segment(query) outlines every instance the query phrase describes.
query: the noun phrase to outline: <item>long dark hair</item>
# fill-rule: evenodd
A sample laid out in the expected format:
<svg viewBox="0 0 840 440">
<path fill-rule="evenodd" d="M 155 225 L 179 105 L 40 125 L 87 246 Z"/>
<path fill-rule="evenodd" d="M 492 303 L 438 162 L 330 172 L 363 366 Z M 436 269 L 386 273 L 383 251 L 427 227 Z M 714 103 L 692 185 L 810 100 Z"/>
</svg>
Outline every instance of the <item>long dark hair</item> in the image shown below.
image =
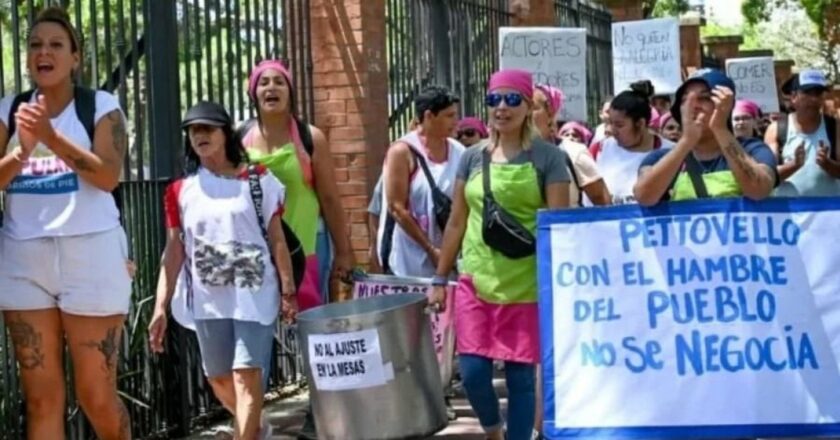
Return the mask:
<svg viewBox="0 0 840 440">
<path fill-rule="evenodd" d="M 243 163 L 248 163 L 248 158 L 239 136 L 235 135 L 234 129 L 232 125 L 228 125 L 220 127 L 225 137 L 225 155 L 227 160 L 235 166 L 239 166 Z M 196 174 L 200 165 L 200 159 L 193 149 L 190 140 L 187 129 L 185 133 L 184 149 L 185 153 L 184 170 L 186 175 Z"/>
</svg>

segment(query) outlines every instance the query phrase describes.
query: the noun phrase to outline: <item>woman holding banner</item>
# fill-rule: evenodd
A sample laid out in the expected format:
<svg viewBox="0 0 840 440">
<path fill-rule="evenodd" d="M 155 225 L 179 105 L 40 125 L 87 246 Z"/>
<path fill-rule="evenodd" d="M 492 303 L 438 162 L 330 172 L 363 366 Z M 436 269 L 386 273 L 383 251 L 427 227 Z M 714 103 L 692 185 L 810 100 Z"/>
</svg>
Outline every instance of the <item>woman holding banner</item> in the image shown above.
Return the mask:
<svg viewBox="0 0 840 440">
<path fill-rule="evenodd" d="M 730 197 L 745 196 L 756 200 L 768 197 L 778 181 L 775 156 L 764 142 L 755 138 L 736 138 L 731 126 L 731 115 L 735 102 L 735 83 L 720 71 L 712 69 L 698 71 L 679 88 L 671 111 L 675 119 L 681 122 L 683 135 L 675 147 L 652 152 L 641 164 L 638 181 L 634 189 L 634 193 L 639 203 L 648 206 L 667 200 L 680 200 L 711 197 Z"/>
<path fill-rule="evenodd" d="M 590 151 L 594 158 L 612 196 L 612 203 L 617 204 L 635 203 L 633 192 L 639 166 L 648 153 L 659 148 L 673 146 L 671 142 L 653 133 L 649 127 L 653 117 L 650 98 L 654 93 L 654 88 L 650 81 L 641 81 L 631 84 L 630 88 L 616 96 L 610 104 L 609 115 L 609 123 L 613 136 L 591 146 Z"/>
<path fill-rule="evenodd" d="M 493 359 L 505 361 L 505 374 L 509 393 L 508 438 L 516 440 L 530 439 L 535 417 L 535 366 L 539 361 L 539 345 L 535 246 L 536 214 L 539 209 L 568 207 L 568 177 L 564 152 L 553 145 L 534 138 L 532 123 L 533 86 L 530 72 L 509 69 L 497 72 L 491 77 L 485 102 L 490 109 L 491 142 L 487 147 L 467 150 L 462 157 L 458 169 L 452 212 L 446 228 L 436 276 L 433 280 L 434 290 L 432 302 L 441 307 L 445 304 L 445 287 L 459 251 L 462 251 L 461 273 L 455 295 L 455 328 L 460 367 L 467 396 L 489 438 L 499 440 L 505 438 L 504 423 L 500 416 L 499 403 L 492 384 Z"/>
</svg>

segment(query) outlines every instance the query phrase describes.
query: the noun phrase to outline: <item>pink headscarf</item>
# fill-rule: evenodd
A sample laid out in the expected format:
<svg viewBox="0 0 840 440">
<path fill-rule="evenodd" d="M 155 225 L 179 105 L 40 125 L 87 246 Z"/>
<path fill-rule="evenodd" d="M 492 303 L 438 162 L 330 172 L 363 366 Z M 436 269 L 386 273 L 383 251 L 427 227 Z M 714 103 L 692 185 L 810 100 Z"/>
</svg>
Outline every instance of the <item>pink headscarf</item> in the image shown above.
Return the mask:
<svg viewBox="0 0 840 440">
<path fill-rule="evenodd" d="M 584 125 L 578 122 L 572 121 L 564 124 L 560 129 L 559 133 L 561 137 L 565 134 L 571 131 L 577 134 L 581 137 L 583 145 L 589 145 L 592 138 L 592 132 Z"/>
<path fill-rule="evenodd" d="M 556 115 L 561 110 L 562 110 L 565 98 L 563 92 L 558 88 L 545 84 L 538 84 L 533 87 L 540 90 L 544 94 L 547 99 L 549 110 L 552 116 Z"/>
<path fill-rule="evenodd" d="M 733 111 L 733 116 L 740 114 L 745 114 L 749 115 L 757 120 L 760 114 L 760 109 L 758 105 L 754 102 L 749 100 L 738 100 L 735 105 Z"/>
<path fill-rule="evenodd" d="M 669 112 L 662 115 L 659 119 L 659 127 L 660 129 L 664 128 L 668 121 L 672 120 L 673 118 L 672 114 Z"/>
<path fill-rule="evenodd" d="M 261 62 L 253 69 L 249 78 L 248 95 L 255 104 L 257 103 L 256 91 L 261 75 L 268 70 L 275 70 L 279 72 L 283 75 L 287 82 L 289 90 L 289 101 L 291 102 L 294 92 L 292 78 L 291 74 L 286 66 L 279 60 L 268 59 Z M 302 172 L 304 180 L 310 188 L 314 187 L 314 176 L 312 168 L 311 158 L 304 148 L 299 131 L 296 119 L 293 114 L 289 121 L 289 131 Z M 243 140 L 244 145 L 250 144 L 252 135 L 254 129 L 260 129 L 256 124 L 250 132 L 246 134 Z"/>
<path fill-rule="evenodd" d="M 480 119 L 473 117 L 465 117 L 459 121 L 457 128 L 458 132 L 464 129 L 473 129 L 478 133 L 481 138 L 487 138 L 489 135 L 487 129 L 485 125 Z"/>
<path fill-rule="evenodd" d="M 649 127 L 655 129 L 655 130 L 659 130 L 661 126 L 661 116 L 658 111 L 652 105 L 651 108 L 651 119 L 649 123 Z"/>
<path fill-rule="evenodd" d="M 501 88 L 509 88 L 516 91 L 529 100 L 533 100 L 533 83 L 531 73 L 524 70 L 516 69 L 503 69 L 493 74 L 490 79 L 488 85 L 488 91 L 492 91 Z"/>
</svg>

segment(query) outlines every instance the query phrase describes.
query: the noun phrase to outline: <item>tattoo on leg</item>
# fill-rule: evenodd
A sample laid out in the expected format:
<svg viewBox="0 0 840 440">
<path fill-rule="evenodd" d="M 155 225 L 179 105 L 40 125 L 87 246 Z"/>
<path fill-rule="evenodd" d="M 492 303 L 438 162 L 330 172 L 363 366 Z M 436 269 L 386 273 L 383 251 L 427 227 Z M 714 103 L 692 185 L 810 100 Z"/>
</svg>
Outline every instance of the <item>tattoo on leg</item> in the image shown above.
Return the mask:
<svg viewBox="0 0 840 440">
<path fill-rule="evenodd" d="M 43 351 L 42 336 L 40 332 L 35 331 L 34 327 L 25 321 L 18 315 L 16 320 L 13 319 L 7 322 L 7 327 L 19 354 L 18 361 L 21 369 L 26 370 L 32 370 L 38 368 L 44 368 L 45 353 Z"/>
<path fill-rule="evenodd" d="M 112 374 L 111 378 L 115 380 L 116 376 L 117 356 L 119 350 L 117 333 L 119 328 L 113 327 L 108 329 L 105 337 L 100 342 L 93 341 L 83 344 L 83 346 L 97 349 L 104 357 L 105 362 L 103 367 L 107 373 Z"/>
<path fill-rule="evenodd" d="M 82 157 L 75 157 L 77 158 L 72 158 L 72 160 L 74 167 L 77 171 L 90 172 L 94 171 L 94 169 L 90 163 L 86 159 Z"/>
<path fill-rule="evenodd" d="M 117 399 L 118 411 L 120 415 L 120 431 L 119 440 L 131 440 L 131 428 L 130 417 L 126 407 L 125 406 L 121 400 L 120 402 L 119 397 Z"/>
</svg>

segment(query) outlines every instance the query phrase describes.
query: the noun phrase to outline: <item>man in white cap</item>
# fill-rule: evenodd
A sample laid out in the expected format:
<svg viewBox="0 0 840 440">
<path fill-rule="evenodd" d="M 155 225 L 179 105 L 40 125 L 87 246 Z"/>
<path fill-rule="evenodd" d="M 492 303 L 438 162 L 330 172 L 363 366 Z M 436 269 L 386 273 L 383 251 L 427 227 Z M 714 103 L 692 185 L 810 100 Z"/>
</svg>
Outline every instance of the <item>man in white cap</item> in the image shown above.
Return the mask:
<svg viewBox="0 0 840 440">
<path fill-rule="evenodd" d="M 828 89 L 828 83 L 822 71 L 809 69 L 802 71 L 788 80 L 782 87 L 782 92 L 790 97 L 793 113 L 771 125 L 765 136 L 765 141 L 776 153 L 780 160 L 779 173 L 780 180 L 784 180 L 776 190 L 775 195 L 784 197 L 805 196 L 840 196 L 840 146 L 837 141 L 840 136 L 840 126 L 835 118 L 823 113 Z"/>
</svg>

